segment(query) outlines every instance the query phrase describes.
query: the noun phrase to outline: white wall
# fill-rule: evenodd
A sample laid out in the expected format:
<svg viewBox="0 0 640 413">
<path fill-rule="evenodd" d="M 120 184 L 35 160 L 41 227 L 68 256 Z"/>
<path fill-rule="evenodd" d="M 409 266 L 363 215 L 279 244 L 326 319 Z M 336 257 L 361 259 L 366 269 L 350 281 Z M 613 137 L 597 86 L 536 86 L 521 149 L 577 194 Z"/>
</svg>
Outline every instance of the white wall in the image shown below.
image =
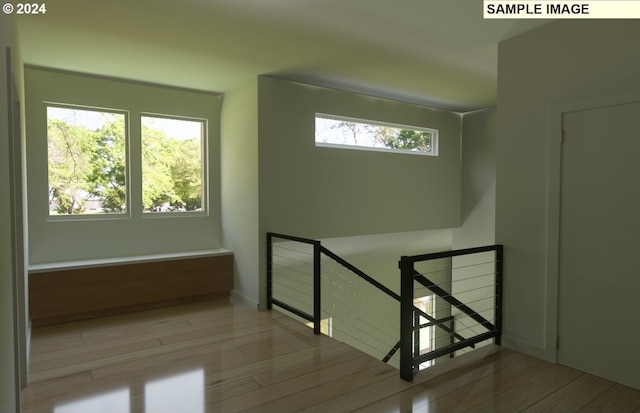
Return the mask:
<svg viewBox="0 0 640 413">
<path fill-rule="evenodd" d="M 220 206 L 219 95 L 196 92 L 42 70 L 26 69 L 25 74 L 27 130 L 27 152 L 30 264 L 35 264 L 93 259 L 129 257 L 150 254 L 185 252 L 220 248 Z M 48 214 L 48 189 L 46 107 L 43 102 L 50 102 L 129 110 L 131 114 L 129 126 L 131 135 L 139 134 L 139 122 L 134 121 L 138 113 L 152 113 L 208 119 L 208 183 L 208 215 L 184 216 L 177 214 L 142 214 L 141 183 L 136 177 L 140 176 L 139 156 L 131 155 L 128 188 L 130 212 L 121 218 L 81 220 L 51 220 Z M 141 153 L 131 143 L 128 149 L 131 154 Z"/>
<path fill-rule="evenodd" d="M 0 230 L 0 367 L 0 411 L 10 413 L 19 411 L 18 386 L 16 374 L 16 362 L 14 326 L 14 302 L 13 265 L 14 264 L 11 225 L 11 210 L 9 156 L 9 131 L 7 125 L 9 124 L 7 104 L 8 100 L 7 79 L 8 75 L 5 48 L 13 46 L 11 41 L 13 25 L 11 19 L 4 14 L 0 14 L 0 177 Z"/>
<path fill-rule="evenodd" d="M 223 155 L 221 159 L 222 237 L 223 246 L 234 251 L 234 282 L 232 296 L 254 308 L 258 307 L 260 282 L 258 265 L 259 255 L 258 226 L 259 205 L 258 194 L 257 92 L 257 78 L 226 93 L 222 107 L 221 118 L 221 151 Z"/>
<path fill-rule="evenodd" d="M 276 231 L 313 238 L 322 238 L 413 231 L 457 227 L 460 221 L 460 116 L 456 113 L 432 109 L 426 107 L 266 77 L 259 77 L 259 89 L 260 223 L 262 230 Z M 439 129 L 439 155 L 435 157 L 407 154 L 315 147 L 315 116 L 317 112 L 422 127 Z"/>
<path fill-rule="evenodd" d="M 16 310 L 18 314 L 18 327 L 16 331 L 18 336 L 18 352 L 20 376 L 20 386 L 26 386 L 28 379 L 28 369 L 30 349 L 31 325 L 29 314 L 28 279 L 28 221 L 26 167 L 26 151 L 24 89 L 24 74 L 23 63 L 19 39 L 16 34 L 12 54 L 13 76 L 12 84 L 13 94 L 13 142 L 14 157 L 13 161 L 14 175 L 13 201 L 14 207 L 14 240 L 16 275 Z"/>
<path fill-rule="evenodd" d="M 264 234 L 269 231 L 317 239 L 398 233 L 456 227 L 460 222 L 460 141 L 461 119 L 459 114 L 400 102 L 262 76 L 258 81 L 258 102 L 260 229 L 260 270 L 265 271 Z M 439 153 L 438 157 L 315 147 L 315 113 L 322 113 L 401 124 L 439 129 Z M 263 285 L 260 294 L 266 294 Z"/>
<path fill-rule="evenodd" d="M 398 266 L 401 255 L 415 255 L 443 251 L 451 249 L 452 241 L 452 232 L 450 228 L 441 230 L 433 230 L 348 237 L 322 239 L 322 245 L 328 248 L 353 264 L 395 292 L 400 294 L 400 271 Z"/>
<path fill-rule="evenodd" d="M 462 147 L 462 211 L 463 221 L 461 226 L 453 229 L 453 249 L 461 249 L 495 244 L 495 185 L 496 173 L 495 169 L 496 135 L 496 108 L 465 114 L 463 118 Z M 482 274 L 492 274 L 494 267 L 494 253 L 484 253 L 452 258 L 452 294 L 491 322 L 494 318 L 494 308 L 493 293 L 494 277 L 489 275 L 478 277 Z M 488 330 L 454 308 L 453 314 L 457 319 L 456 329 L 466 338 Z"/>
<path fill-rule="evenodd" d="M 496 115 L 496 109 L 492 108 L 463 115 L 462 140 L 462 221 L 461 226 L 453 229 L 453 249 L 459 249 L 493 244 L 495 240 L 495 185 L 496 173 L 495 169 Z"/>
<path fill-rule="evenodd" d="M 549 244 L 554 242 L 554 235 L 549 233 L 551 215 L 546 204 L 553 195 L 549 191 L 550 137 L 559 135 L 549 130 L 552 105 L 562 102 L 640 89 L 640 56 L 637 45 L 640 38 L 640 22 L 634 20 L 562 21 L 500 43 L 499 52 L 496 217 L 496 241 L 505 245 L 505 270 L 504 345 L 555 361 L 555 339 L 557 314 L 554 309 L 556 297 L 548 286 L 553 284 L 553 268 L 548 267 L 550 261 Z M 603 136 L 603 145 L 608 141 Z"/>
</svg>

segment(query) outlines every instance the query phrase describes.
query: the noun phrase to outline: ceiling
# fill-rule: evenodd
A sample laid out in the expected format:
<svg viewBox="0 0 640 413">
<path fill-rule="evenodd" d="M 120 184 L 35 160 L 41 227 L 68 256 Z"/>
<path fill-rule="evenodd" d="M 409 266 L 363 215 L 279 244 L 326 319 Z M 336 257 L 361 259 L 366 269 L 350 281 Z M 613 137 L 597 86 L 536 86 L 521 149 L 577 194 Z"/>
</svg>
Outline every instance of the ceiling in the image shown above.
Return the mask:
<svg viewBox="0 0 640 413">
<path fill-rule="evenodd" d="M 25 64 L 218 92 L 227 92 L 245 83 L 255 81 L 257 75 L 268 74 L 449 109 L 463 111 L 494 105 L 496 100 L 497 42 L 548 23 L 540 20 L 483 20 L 481 0 L 114 0 L 56 0 L 47 4 L 46 14 L 42 16 L 18 16 L 17 21 L 19 44 Z"/>
</svg>

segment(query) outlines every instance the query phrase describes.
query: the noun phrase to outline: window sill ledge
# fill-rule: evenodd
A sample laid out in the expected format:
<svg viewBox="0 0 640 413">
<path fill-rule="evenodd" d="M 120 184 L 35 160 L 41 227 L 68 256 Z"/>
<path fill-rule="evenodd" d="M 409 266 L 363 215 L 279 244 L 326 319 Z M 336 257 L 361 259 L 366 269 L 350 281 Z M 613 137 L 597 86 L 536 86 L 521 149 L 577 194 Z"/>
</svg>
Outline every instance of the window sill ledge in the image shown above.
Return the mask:
<svg viewBox="0 0 640 413">
<path fill-rule="evenodd" d="M 86 260 L 36 264 L 30 265 L 28 269 L 30 274 L 63 270 L 89 268 L 127 264 L 135 264 L 149 262 L 177 260 L 178 259 L 188 259 L 200 257 L 208 257 L 215 256 L 232 255 L 233 251 L 222 248 L 217 249 L 173 253 L 155 254 L 126 257 L 107 258 Z"/>
</svg>

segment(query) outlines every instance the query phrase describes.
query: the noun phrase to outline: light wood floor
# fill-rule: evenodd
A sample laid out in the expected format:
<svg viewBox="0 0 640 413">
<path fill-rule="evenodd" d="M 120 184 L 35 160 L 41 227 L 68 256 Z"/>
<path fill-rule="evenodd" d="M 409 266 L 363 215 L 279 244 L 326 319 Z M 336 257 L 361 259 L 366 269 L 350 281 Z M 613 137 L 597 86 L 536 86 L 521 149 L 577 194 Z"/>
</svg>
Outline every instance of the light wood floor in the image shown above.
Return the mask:
<svg viewBox="0 0 640 413">
<path fill-rule="evenodd" d="M 431 372 L 420 372 L 413 383 L 402 382 L 397 370 L 328 337 L 313 335 L 310 329 L 277 312 L 258 312 L 220 300 L 36 329 L 32 338 L 30 383 L 22 392 L 23 413 L 93 413 L 318 412 L 356 412 L 360 413 L 417 412 L 640 412 L 640 392 L 561 366 L 537 360 L 509 350 L 489 349 L 477 360 L 451 371 L 444 365 Z"/>
</svg>

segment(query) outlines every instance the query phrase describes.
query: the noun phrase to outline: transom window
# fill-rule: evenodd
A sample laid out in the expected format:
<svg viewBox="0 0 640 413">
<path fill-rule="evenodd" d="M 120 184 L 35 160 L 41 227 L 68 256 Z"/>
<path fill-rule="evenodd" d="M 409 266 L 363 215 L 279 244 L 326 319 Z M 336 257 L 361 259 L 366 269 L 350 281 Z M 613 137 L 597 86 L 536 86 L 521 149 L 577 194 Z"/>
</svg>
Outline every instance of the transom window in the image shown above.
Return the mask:
<svg viewBox="0 0 640 413">
<path fill-rule="evenodd" d="M 317 146 L 380 151 L 388 151 L 437 156 L 437 149 L 438 130 L 434 129 L 363 120 L 324 114 L 316 114 L 315 123 L 315 141 Z"/>
</svg>

